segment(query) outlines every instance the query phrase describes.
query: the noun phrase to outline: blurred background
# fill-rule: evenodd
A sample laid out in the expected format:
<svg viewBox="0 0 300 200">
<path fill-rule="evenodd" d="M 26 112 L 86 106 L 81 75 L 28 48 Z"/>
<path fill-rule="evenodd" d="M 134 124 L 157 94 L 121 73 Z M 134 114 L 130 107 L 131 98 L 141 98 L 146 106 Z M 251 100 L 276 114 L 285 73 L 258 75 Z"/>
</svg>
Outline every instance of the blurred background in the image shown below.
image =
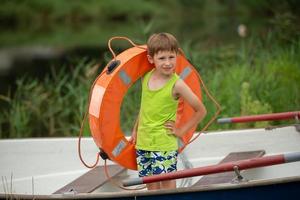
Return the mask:
<svg viewBox="0 0 300 200">
<path fill-rule="evenodd" d="M 0 138 L 51 137 L 77 136 L 87 107 L 90 85 L 112 57 L 107 48 L 107 41 L 113 36 L 127 36 L 136 43 L 144 44 L 150 34 L 157 32 L 169 32 L 175 35 L 185 53 L 200 73 L 205 83 L 222 107 L 222 111 L 219 117 L 226 117 L 300 110 L 300 0 L 263 0 L 259 1 L 247 0 L 130 0 L 74 0 L 70 1 L 56 0 L 1 0 L 0 19 Z M 123 131 L 129 135 L 139 107 L 140 97 L 140 86 L 138 82 L 129 91 L 122 104 L 121 121 Z M 219 125 L 215 123 L 208 130 L 221 130 L 235 128 L 248 128 L 282 124 L 288 122 L 261 122 L 236 125 Z M 198 126 L 199 131 L 213 115 L 216 110 L 212 102 L 204 95 L 203 100 L 208 110 L 208 117 Z M 120 52 L 131 46 L 125 41 L 116 41 L 112 44 L 116 52 Z M 89 136 L 89 128 L 87 122 L 83 134 Z"/>
</svg>

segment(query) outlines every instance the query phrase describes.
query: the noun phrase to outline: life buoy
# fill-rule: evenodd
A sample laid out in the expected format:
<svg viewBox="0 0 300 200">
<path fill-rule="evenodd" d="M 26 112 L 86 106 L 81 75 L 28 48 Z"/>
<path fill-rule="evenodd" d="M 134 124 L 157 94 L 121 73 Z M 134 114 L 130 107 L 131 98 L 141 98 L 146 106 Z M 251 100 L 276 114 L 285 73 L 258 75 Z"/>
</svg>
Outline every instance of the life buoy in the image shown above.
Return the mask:
<svg viewBox="0 0 300 200">
<path fill-rule="evenodd" d="M 106 153 L 109 159 L 128 169 L 136 170 L 136 157 L 134 145 L 128 142 L 120 126 L 120 112 L 122 101 L 128 89 L 140 78 L 147 72 L 151 70 L 154 66 L 148 62 L 146 46 L 135 46 L 124 51 L 118 55 L 111 61 L 107 65 L 95 81 L 92 90 L 89 106 L 89 122 L 91 133 L 96 144 L 100 149 Z M 199 77 L 198 73 L 189 61 L 185 57 L 182 53 L 177 56 L 177 65 L 175 71 L 185 82 L 200 99 L 202 99 Z M 190 105 L 180 98 L 177 113 L 176 126 L 180 126 L 189 120 L 194 112 Z M 179 151 L 182 151 L 189 142 L 192 137 L 196 127 L 192 127 L 180 140 L 180 147 Z"/>
</svg>

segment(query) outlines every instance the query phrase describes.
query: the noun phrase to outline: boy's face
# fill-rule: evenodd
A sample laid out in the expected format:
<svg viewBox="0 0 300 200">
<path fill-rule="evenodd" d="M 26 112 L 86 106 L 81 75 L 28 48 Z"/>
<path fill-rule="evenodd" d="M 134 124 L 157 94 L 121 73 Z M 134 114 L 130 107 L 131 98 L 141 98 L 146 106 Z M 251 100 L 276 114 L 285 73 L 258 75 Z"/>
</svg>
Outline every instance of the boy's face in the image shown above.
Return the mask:
<svg viewBox="0 0 300 200">
<path fill-rule="evenodd" d="M 176 52 L 168 51 L 160 51 L 157 53 L 153 55 L 155 56 L 151 57 L 152 56 L 148 55 L 148 59 L 151 64 L 154 64 L 155 68 L 162 74 L 168 76 L 174 73 L 176 65 L 177 56 Z"/>
</svg>

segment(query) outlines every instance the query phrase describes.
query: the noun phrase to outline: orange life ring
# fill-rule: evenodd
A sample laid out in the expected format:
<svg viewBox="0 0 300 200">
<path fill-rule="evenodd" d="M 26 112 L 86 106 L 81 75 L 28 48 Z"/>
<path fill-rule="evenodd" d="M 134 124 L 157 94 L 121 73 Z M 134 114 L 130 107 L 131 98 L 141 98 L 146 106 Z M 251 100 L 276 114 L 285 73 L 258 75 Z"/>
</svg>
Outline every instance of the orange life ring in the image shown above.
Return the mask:
<svg viewBox="0 0 300 200">
<path fill-rule="evenodd" d="M 101 150 L 105 152 L 110 159 L 124 167 L 129 169 L 136 170 L 136 159 L 135 148 L 133 144 L 129 143 L 121 129 L 120 122 L 120 110 L 123 99 L 128 89 L 140 78 L 147 72 L 151 70 L 154 66 L 149 63 L 146 56 L 147 54 L 146 46 L 135 46 L 124 51 L 118 55 L 111 61 L 107 65 L 94 83 L 92 90 L 89 107 L 89 121 L 91 133 L 96 144 Z M 199 77 L 198 73 L 189 61 L 185 57 L 182 53 L 177 56 L 177 65 L 175 71 L 186 83 L 199 98 L 202 99 Z M 194 111 L 188 103 L 180 99 L 177 113 L 176 126 L 180 126 L 190 119 Z M 181 139 L 179 151 L 182 151 L 189 142 L 192 137 L 196 127 L 192 127 Z"/>
</svg>

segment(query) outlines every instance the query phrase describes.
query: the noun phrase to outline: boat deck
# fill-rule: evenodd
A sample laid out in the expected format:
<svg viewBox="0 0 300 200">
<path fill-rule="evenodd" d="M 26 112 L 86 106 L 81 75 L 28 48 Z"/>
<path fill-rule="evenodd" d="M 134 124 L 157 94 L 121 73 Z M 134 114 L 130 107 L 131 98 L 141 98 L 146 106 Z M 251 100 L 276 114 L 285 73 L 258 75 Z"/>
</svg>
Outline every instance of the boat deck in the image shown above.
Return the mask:
<svg viewBox="0 0 300 200">
<path fill-rule="evenodd" d="M 2 180 L 0 183 L 0 194 L 14 193 L 32 195 L 32 194 L 49 195 L 56 193 L 66 194 L 71 193 L 69 188 L 64 191 L 60 190 L 81 176 L 89 172 L 80 161 L 77 152 L 77 138 L 41 138 L 37 139 L 0 140 L 0 173 Z M 269 129 L 253 129 L 229 131 L 211 132 L 203 134 L 194 142 L 185 149 L 178 164 L 179 171 L 181 169 L 211 165 L 219 163 L 229 154 L 233 152 L 246 152 L 251 151 L 264 150 L 265 155 L 270 155 L 293 152 L 300 152 L 300 135 L 295 126 L 288 126 Z M 270 181 L 277 180 L 282 181 L 294 179 L 299 179 L 300 173 L 300 162 L 285 164 L 246 170 L 241 173 L 250 182 L 239 185 L 258 183 L 264 184 Z M 100 177 L 97 188 L 88 188 L 93 195 L 102 194 L 130 193 L 115 187 L 111 182 L 107 181 L 100 183 L 103 178 L 104 174 L 99 171 L 94 174 L 89 174 L 93 177 Z M 95 162 L 96 154 L 98 150 L 92 138 L 83 138 L 82 143 L 82 154 L 86 162 L 91 163 Z M 197 177 L 177 180 L 178 190 L 187 190 L 183 188 L 191 189 L 190 185 L 201 184 L 192 188 L 214 188 L 224 183 L 205 184 L 201 183 L 201 176 Z M 130 170 L 124 170 L 113 177 L 118 181 L 128 178 L 137 177 L 137 172 Z M 237 186 L 240 184 L 227 183 L 226 187 Z M 108 161 L 108 165 L 113 165 L 114 163 Z M 103 166 L 103 161 L 100 161 L 100 167 Z M 74 191 L 80 193 L 80 189 Z M 111 171 L 110 175 L 115 175 Z"/>
</svg>

